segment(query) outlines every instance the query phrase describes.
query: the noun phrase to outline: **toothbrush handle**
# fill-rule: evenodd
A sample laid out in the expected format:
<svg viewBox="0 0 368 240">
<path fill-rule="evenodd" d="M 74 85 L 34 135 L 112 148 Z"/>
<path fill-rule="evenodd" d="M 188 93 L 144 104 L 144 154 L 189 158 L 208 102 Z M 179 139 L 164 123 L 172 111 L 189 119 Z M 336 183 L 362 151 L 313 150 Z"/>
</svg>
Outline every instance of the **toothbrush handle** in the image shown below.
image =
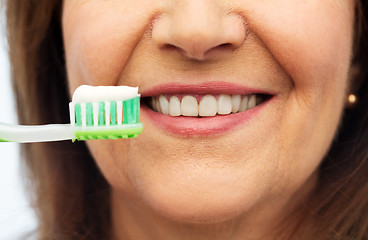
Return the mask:
<svg viewBox="0 0 368 240">
<path fill-rule="evenodd" d="M 21 143 L 40 142 L 58 141 L 65 140 L 75 139 L 75 131 L 73 127 L 69 124 L 54 124 L 38 126 L 16 125 L 4 124 L 6 123 L 0 123 L 0 141 L 5 142 L 17 142 Z"/>
</svg>

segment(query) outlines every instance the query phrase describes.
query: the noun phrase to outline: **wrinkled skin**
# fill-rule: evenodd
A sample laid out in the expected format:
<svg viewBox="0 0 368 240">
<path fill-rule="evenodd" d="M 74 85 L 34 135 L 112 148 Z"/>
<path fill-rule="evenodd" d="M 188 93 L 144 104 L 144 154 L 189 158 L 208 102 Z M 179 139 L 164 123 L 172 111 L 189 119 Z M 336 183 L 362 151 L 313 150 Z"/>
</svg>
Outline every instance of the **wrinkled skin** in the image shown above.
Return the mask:
<svg viewBox="0 0 368 240">
<path fill-rule="evenodd" d="M 317 170 L 335 135 L 344 105 L 352 50 L 352 40 L 354 28 L 354 0 L 323 1 L 319 0 L 296 1 L 292 0 L 236 0 L 232 1 L 218 0 L 140 0 L 132 1 L 110 0 L 64 0 L 63 27 L 70 94 L 81 84 L 138 86 L 142 92 L 160 84 L 171 82 L 196 84 L 214 79 L 272 92 L 274 97 L 257 115 L 235 129 L 215 136 L 185 137 L 169 133 L 156 126 L 145 112 L 141 112 L 141 120 L 144 124 L 144 132 L 136 139 L 110 141 L 89 141 L 88 146 L 102 172 L 112 187 L 113 231 L 117 239 L 125 237 L 136 239 L 231 239 L 270 239 L 279 222 L 289 213 L 293 211 L 299 200 L 305 198 L 318 181 Z"/>
</svg>

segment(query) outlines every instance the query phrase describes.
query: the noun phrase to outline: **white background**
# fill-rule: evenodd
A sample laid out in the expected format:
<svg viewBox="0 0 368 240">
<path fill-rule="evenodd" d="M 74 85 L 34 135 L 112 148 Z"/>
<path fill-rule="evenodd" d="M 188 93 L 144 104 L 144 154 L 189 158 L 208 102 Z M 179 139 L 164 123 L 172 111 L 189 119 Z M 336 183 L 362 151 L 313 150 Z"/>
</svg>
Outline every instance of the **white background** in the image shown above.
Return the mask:
<svg viewBox="0 0 368 240">
<path fill-rule="evenodd" d="M 17 239 L 21 236 L 35 229 L 36 227 L 36 222 L 34 213 L 29 204 L 26 197 L 21 176 L 19 153 L 19 144 L 15 143 L 0 143 L 0 240 L 10 240 Z M 7 53 L 7 47 L 5 35 L 5 22 L 2 8 L 0 2 L 0 122 L 12 123 L 16 123 L 16 113 L 10 81 L 9 64 Z"/>
</svg>

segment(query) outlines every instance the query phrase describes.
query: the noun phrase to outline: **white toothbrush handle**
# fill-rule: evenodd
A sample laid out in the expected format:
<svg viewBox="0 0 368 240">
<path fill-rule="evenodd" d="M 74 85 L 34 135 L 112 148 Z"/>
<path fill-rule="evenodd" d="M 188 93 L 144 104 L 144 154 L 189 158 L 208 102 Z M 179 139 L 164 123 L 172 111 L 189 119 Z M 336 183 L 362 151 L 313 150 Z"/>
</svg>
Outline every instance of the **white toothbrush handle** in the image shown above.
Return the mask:
<svg viewBox="0 0 368 240">
<path fill-rule="evenodd" d="M 16 125 L 12 125 L 8 124 L 0 123 L 0 141 L 17 142 L 21 143 L 40 142 L 58 141 L 65 140 L 75 139 L 75 131 L 73 127 L 69 124 L 54 124 L 38 126 Z"/>
</svg>

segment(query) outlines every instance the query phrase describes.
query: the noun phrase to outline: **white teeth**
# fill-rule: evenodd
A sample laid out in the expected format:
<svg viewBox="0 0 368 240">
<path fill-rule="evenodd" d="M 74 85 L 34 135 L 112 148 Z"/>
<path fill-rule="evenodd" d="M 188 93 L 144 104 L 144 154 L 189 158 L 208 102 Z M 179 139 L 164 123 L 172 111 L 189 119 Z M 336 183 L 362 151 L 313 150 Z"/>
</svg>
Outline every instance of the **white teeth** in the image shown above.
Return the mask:
<svg viewBox="0 0 368 240">
<path fill-rule="evenodd" d="M 184 96 L 180 102 L 178 96 L 171 96 L 169 102 L 163 94 L 158 97 L 153 97 L 151 104 L 152 108 L 156 111 L 166 115 L 177 116 L 183 115 L 184 116 L 190 116 L 194 117 L 199 116 L 204 117 L 208 117 L 218 115 L 216 114 L 223 115 L 233 113 L 242 112 L 247 110 L 253 108 L 262 102 L 262 96 L 257 96 L 256 94 L 246 95 L 237 95 L 219 94 L 217 101 L 215 96 L 207 94 L 209 95 L 204 95 L 198 105 L 197 99 L 193 96 L 189 95 Z"/>
<path fill-rule="evenodd" d="M 215 97 L 211 95 L 205 95 L 201 100 L 199 106 L 199 116 L 204 116 L 202 117 L 211 116 L 215 116 L 217 113 L 217 102 Z"/>
<path fill-rule="evenodd" d="M 233 95 L 232 98 L 232 113 L 235 113 L 239 111 L 240 107 L 241 99 L 241 95 Z"/>
<path fill-rule="evenodd" d="M 173 96 L 170 98 L 169 107 L 169 112 L 171 116 L 180 116 L 181 114 L 181 105 L 180 101 L 177 96 Z"/>
<path fill-rule="evenodd" d="M 244 96 L 240 104 L 239 112 L 240 112 L 244 111 L 248 109 L 248 96 Z"/>
<path fill-rule="evenodd" d="M 181 103 L 181 115 L 186 116 L 198 116 L 199 111 L 198 110 L 198 103 L 196 98 L 188 95 L 189 96 L 184 96 Z"/>
<path fill-rule="evenodd" d="M 231 97 L 230 95 L 222 94 L 219 96 L 217 110 L 218 114 L 224 115 L 225 114 L 230 114 L 232 110 L 232 104 Z"/>
<path fill-rule="evenodd" d="M 158 105 L 156 110 L 166 115 L 170 114 L 169 113 L 169 103 L 165 96 L 161 95 L 160 94 L 159 101 L 155 101 L 159 104 L 156 105 Z"/>
<path fill-rule="evenodd" d="M 248 109 L 252 108 L 256 106 L 256 94 L 255 96 L 254 94 L 250 96 L 249 99 L 248 105 Z"/>
</svg>

